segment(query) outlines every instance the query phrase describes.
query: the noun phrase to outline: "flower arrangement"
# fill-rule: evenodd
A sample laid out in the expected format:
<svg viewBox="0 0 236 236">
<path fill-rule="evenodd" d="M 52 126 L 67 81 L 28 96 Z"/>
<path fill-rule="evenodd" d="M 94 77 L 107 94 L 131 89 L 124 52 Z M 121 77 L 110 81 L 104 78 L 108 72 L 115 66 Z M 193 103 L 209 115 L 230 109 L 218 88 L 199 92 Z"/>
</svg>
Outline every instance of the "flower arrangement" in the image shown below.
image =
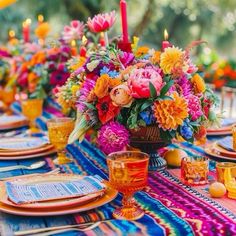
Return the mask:
<svg viewBox="0 0 236 236">
<path fill-rule="evenodd" d="M 202 71 L 202 73 L 206 82 L 209 83 L 213 84 L 216 89 L 221 89 L 222 86 L 224 86 L 236 88 L 236 61 L 232 59 L 229 59 L 223 58 L 214 51 L 209 48 L 205 48 L 205 53 L 200 55 L 199 59 L 198 68 L 199 66 L 199 71 Z"/>
<path fill-rule="evenodd" d="M 197 72 L 196 66 L 191 62 L 190 55 L 191 46 L 183 50 L 175 46 L 171 45 L 159 51 L 145 47 L 138 47 L 138 41 L 135 37 L 135 41 L 132 45 L 132 52 L 125 52 L 117 49 L 116 45 L 92 52 L 87 58 L 86 62 L 82 63 L 72 74 L 68 84 L 71 83 L 71 88 L 77 86 L 76 93 L 73 94 L 74 104 L 78 110 L 77 115 L 77 124 L 70 137 L 69 143 L 77 139 L 82 140 L 87 133 L 92 134 L 96 137 L 97 144 L 103 152 L 107 154 L 111 152 L 124 149 L 130 141 L 130 131 L 134 130 L 138 130 L 143 127 L 154 126 L 159 127 L 162 140 L 170 140 L 177 137 L 182 137 L 184 140 L 191 141 L 206 134 L 204 126 L 211 120 L 212 122 L 215 118 L 213 110 L 217 100 L 211 89 L 207 88 L 202 77 Z"/>
<path fill-rule="evenodd" d="M 16 78 L 16 84 L 19 91 L 27 94 L 29 98 L 40 98 L 44 99 L 49 95 L 54 87 L 63 85 L 69 76 L 69 72 L 67 70 L 66 63 L 69 58 L 71 58 L 71 49 L 68 45 L 61 43 L 52 48 L 46 48 L 42 47 L 38 44 L 28 44 L 23 45 L 23 49 L 21 55 L 15 58 L 15 64 L 17 69 L 15 70 Z"/>
<path fill-rule="evenodd" d="M 205 74 L 204 72 L 204 77 L 207 83 L 213 83 L 216 88 L 216 89 L 220 89 L 223 86 L 231 87 L 236 88 L 236 62 L 233 60 L 218 60 L 206 68 L 204 68 Z"/>
</svg>

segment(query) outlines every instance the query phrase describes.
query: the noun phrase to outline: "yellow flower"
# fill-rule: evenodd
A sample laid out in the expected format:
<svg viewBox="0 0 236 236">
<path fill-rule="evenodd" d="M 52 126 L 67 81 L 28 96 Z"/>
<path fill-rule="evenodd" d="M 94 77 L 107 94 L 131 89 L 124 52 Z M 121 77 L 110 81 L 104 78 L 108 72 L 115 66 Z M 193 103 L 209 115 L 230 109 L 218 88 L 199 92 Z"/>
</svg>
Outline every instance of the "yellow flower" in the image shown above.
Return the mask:
<svg viewBox="0 0 236 236">
<path fill-rule="evenodd" d="M 107 95 L 108 95 L 108 92 L 110 83 L 110 79 L 109 75 L 105 74 L 101 75 L 97 80 L 94 88 L 94 92 L 95 94 L 98 98 L 102 98 Z"/>
<path fill-rule="evenodd" d="M 80 88 L 82 86 L 78 85 L 73 85 L 71 88 L 72 95 L 75 96 L 77 92 Z"/>
<path fill-rule="evenodd" d="M 184 65 L 184 52 L 180 49 L 176 47 L 168 47 L 170 48 L 166 48 L 164 52 L 161 54 L 160 59 L 160 66 L 164 73 L 167 74 L 171 74 L 173 71 L 173 69 L 180 68 L 182 68 Z"/>
<path fill-rule="evenodd" d="M 81 57 L 81 55 L 78 59 L 78 61 L 75 61 L 77 62 L 69 66 L 69 70 L 70 69 L 74 71 L 83 66 L 86 61 L 86 58 L 85 57 Z"/>
<path fill-rule="evenodd" d="M 205 83 L 203 79 L 199 74 L 196 74 L 192 77 L 191 82 L 193 83 L 194 91 L 197 95 L 197 93 L 201 93 L 205 92 L 206 88 L 206 87 Z"/>
<path fill-rule="evenodd" d="M 46 22 L 44 22 L 40 24 L 35 30 L 35 34 L 38 38 L 43 39 L 45 39 L 50 31 L 50 25 Z"/>
<path fill-rule="evenodd" d="M 139 39 L 138 37 L 134 36 L 133 39 L 133 44 L 131 44 L 132 51 L 135 52 L 137 50 Z"/>
<path fill-rule="evenodd" d="M 183 120 L 188 117 L 188 105 L 186 100 L 178 95 L 177 93 L 174 93 L 172 97 L 173 97 L 173 100 L 164 100 L 155 102 L 153 110 L 154 110 L 154 115 L 156 118 L 159 125 L 159 127 L 163 128 L 165 130 L 175 130 L 179 127 L 178 126 L 183 124 Z"/>
<path fill-rule="evenodd" d="M 140 47 L 136 50 L 135 55 L 136 57 L 140 57 L 148 53 L 149 49 L 149 47 L 145 46 L 141 46 L 143 47 Z"/>
</svg>

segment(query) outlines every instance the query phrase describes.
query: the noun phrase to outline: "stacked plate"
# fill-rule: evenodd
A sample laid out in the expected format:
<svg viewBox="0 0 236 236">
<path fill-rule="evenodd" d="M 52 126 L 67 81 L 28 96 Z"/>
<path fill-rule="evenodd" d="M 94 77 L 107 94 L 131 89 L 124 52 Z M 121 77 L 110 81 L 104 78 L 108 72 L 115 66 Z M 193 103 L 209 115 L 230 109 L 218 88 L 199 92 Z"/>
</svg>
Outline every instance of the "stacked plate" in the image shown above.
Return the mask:
<svg viewBox="0 0 236 236">
<path fill-rule="evenodd" d="M 207 154 L 215 158 L 223 161 L 227 161 L 236 162 L 236 150 L 235 152 L 232 146 L 232 137 L 230 136 L 228 136 L 215 142 L 206 147 L 205 150 L 206 154 Z"/>
<path fill-rule="evenodd" d="M 108 187 L 106 183 L 102 183 L 104 187 L 102 189 L 96 190 L 96 189 L 87 194 L 83 194 L 78 197 L 46 200 L 42 201 L 17 204 L 13 201 L 12 202 L 12 197 L 8 190 L 9 182 L 2 182 L 0 185 L 0 211 L 8 213 L 17 215 L 32 216 L 46 216 L 59 215 L 70 214 L 89 210 L 103 205 L 113 200 L 117 195 L 117 191 Z M 40 175 L 30 179 L 23 178 L 14 180 L 9 183 L 12 184 L 17 184 L 17 188 L 22 185 L 28 185 L 29 189 L 33 186 L 43 184 L 50 184 L 51 181 L 54 184 L 66 182 L 70 184 L 74 181 L 79 181 L 86 177 L 85 176 L 62 174 L 56 174 L 52 175 Z M 42 185 L 39 189 L 39 192 L 42 188 Z M 15 195 L 18 197 L 22 197 L 23 196 Z M 26 197 L 29 196 L 28 192 Z M 36 192 L 35 188 L 33 191 Z M 86 187 L 85 191 L 88 189 Z M 51 195 L 51 188 L 50 193 Z"/>
<path fill-rule="evenodd" d="M 28 121 L 24 116 L 16 115 L 12 115 L 8 116 L 6 115 L 2 115 L 4 116 L 0 116 L 0 131 L 11 129 L 14 129 L 22 127 L 28 125 Z"/>
<path fill-rule="evenodd" d="M 212 136 L 230 135 L 232 132 L 232 125 L 236 123 L 236 120 L 232 118 L 226 118 L 228 119 L 223 119 L 221 123 L 221 127 L 213 128 L 211 128 L 207 129 L 207 135 Z"/>
<path fill-rule="evenodd" d="M 48 143 L 44 138 L 34 137 L 24 137 L 20 138 L 5 138 L 1 139 L 0 146 L 0 160 L 10 160 L 8 159 L 14 160 L 25 159 L 44 156 L 52 154 L 56 152 L 56 151 L 53 145 L 49 144 Z"/>
</svg>

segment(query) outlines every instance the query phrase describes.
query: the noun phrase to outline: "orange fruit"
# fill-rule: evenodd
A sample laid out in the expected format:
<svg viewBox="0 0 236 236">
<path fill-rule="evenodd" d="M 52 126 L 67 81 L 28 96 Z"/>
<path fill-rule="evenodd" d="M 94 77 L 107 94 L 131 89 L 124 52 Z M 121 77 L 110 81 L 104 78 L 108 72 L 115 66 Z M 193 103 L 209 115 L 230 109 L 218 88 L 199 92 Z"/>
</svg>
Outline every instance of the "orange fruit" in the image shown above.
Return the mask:
<svg viewBox="0 0 236 236">
<path fill-rule="evenodd" d="M 212 197 L 216 198 L 220 198 L 224 196 L 226 192 L 226 187 L 224 186 L 225 185 L 219 182 L 215 182 L 213 183 L 209 186 L 209 193 L 211 196 Z"/>
<path fill-rule="evenodd" d="M 183 157 L 187 157 L 187 153 L 184 151 L 180 149 L 170 149 L 172 150 L 168 150 L 164 155 L 165 160 L 166 160 L 168 165 L 171 166 L 176 167 L 180 167 L 181 165 L 181 161 Z"/>
</svg>

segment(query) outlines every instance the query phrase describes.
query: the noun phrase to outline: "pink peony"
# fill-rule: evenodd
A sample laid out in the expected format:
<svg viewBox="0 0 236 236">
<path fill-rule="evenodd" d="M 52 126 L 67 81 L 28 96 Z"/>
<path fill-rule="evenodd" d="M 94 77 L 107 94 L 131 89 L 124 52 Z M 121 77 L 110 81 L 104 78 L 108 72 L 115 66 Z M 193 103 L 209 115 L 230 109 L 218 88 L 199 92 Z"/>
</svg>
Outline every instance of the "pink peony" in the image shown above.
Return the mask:
<svg viewBox="0 0 236 236">
<path fill-rule="evenodd" d="M 149 84 L 151 82 L 155 88 L 158 96 L 160 93 L 160 91 L 162 87 L 163 83 L 162 77 L 160 75 L 157 70 L 151 67 L 147 67 L 145 68 L 133 69 L 129 75 L 128 81 L 128 85 L 131 91 L 131 95 L 135 98 L 148 98 L 150 97 L 150 93 Z"/>
<path fill-rule="evenodd" d="M 115 21 L 115 11 L 113 11 L 109 13 L 100 14 L 96 15 L 91 19 L 89 16 L 87 23 L 87 24 L 89 28 L 92 32 L 97 33 L 105 31 L 112 27 Z"/>
<path fill-rule="evenodd" d="M 191 94 L 186 97 L 186 98 L 188 102 L 188 107 L 190 116 L 193 118 L 190 118 L 194 121 L 198 119 L 199 117 L 203 115 L 203 114 L 201 106 L 199 97 L 198 97 L 194 95 Z"/>
<path fill-rule="evenodd" d="M 63 34 L 62 32 L 63 38 L 66 42 L 71 42 L 73 40 L 77 40 L 82 38 L 84 29 L 84 24 L 81 22 L 77 20 L 73 20 L 75 21 L 71 21 L 70 26 L 65 26 L 64 29 Z"/>
<path fill-rule="evenodd" d="M 110 153 L 123 150 L 128 144 L 129 142 L 129 133 L 124 126 L 120 124 L 117 122 L 112 121 L 102 126 L 98 134 L 98 138 L 97 141 L 100 148 L 105 154 L 110 154 Z"/>
</svg>

